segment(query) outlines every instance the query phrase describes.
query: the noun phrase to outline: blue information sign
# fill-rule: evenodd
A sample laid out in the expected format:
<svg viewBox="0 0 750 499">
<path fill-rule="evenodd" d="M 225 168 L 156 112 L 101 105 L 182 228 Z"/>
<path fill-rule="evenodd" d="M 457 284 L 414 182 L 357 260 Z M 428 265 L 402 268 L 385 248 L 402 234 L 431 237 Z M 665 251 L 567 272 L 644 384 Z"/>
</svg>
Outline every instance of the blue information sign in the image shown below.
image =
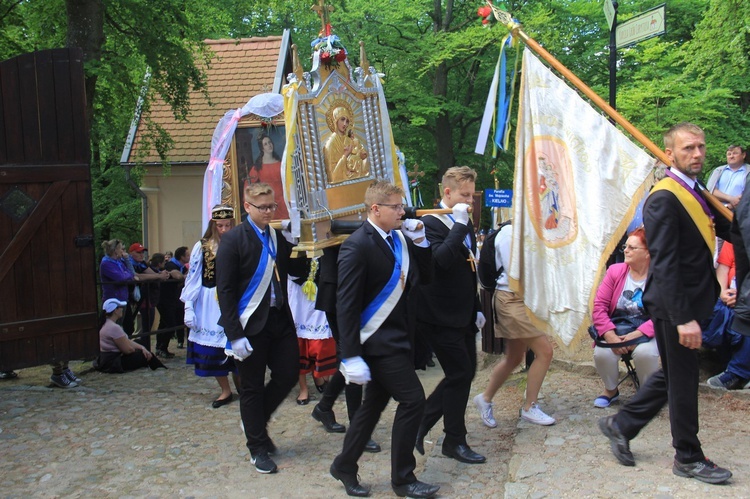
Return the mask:
<svg viewBox="0 0 750 499">
<path fill-rule="evenodd" d="M 507 189 L 503 190 L 497 189 L 485 189 L 485 207 L 512 207 L 512 201 L 513 193 L 512 189 Z"/>
</svg>

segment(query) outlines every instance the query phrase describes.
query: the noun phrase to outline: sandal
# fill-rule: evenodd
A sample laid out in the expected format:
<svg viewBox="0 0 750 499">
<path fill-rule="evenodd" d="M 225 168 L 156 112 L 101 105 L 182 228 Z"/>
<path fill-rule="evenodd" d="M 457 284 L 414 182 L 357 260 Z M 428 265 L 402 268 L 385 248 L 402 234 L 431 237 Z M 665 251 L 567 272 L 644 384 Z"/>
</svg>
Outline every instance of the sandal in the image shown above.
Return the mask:
<svg viewBox="0 0 750 499">
<path fill-rule="evenodd" d="M 594 406 L 598 408 L 607 408 L 613 403 L 619 400 L 619 391 L 618 389 L 612 397 L 608 397 L 604 395 L 601 395 L 594 400 Z"/>
</svg>

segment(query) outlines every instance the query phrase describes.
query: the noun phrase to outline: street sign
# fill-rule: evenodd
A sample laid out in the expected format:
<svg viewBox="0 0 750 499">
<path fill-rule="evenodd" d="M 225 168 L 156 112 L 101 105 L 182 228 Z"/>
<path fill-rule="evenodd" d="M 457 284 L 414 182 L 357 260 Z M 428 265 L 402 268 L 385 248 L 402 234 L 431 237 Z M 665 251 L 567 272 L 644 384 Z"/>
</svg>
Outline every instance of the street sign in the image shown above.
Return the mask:
<svg viewBox="0 0 750 499">
<path fill-rule="evenodd" d="M 485 189 L 485 207 L 511 207 L 513 192 L 511 189 L 504 190 L 496 189 Z"/>
<path fill-rule="evenodd" d="M 604 13 L 610 30 L 612 29 L 615 13 L 615 9 L 613 4 L 613 0 L 604 0 Z"/>
<path fill-rule="evenodd" d="M 666 4 L 662 4 L 633 18 L 619 24 L 616 28 L 616 32 L 617 48 L 622 48 L 665 33 L 666 29 L 665 8 Z"/>
</svg>

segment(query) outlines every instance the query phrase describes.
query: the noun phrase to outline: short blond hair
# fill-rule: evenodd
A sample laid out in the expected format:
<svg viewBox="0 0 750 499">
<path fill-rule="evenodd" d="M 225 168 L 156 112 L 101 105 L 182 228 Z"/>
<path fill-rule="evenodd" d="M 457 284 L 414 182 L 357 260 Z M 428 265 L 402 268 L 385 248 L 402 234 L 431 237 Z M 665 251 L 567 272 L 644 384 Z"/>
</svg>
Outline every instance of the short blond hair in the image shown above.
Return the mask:
<svg viewBox="0 0 750 499">
<path fill-rule="evenodd" d="M 689 122 L 682 122 L 671 127 L 663 136 L 664 148 L 672 149 L 674 145 L 674 138 L 677 133 L 682 132 L 686 132 L 695 135 L 705 136 L 705 132 L 698 126 Z"/>
<path fill-rule="evenodd" d="M 442 182 L 443 188 L 448 187 L 453 189 L 468 181 L 472 182 L 476 182 L 477 174 L 475 170 L 467 166 L 457 166 L 447 169 L 442 178 Z"/>
<path fill-rule="evenodd" d="M 269 184 L 260 182 L 262 183 L 250 183 L 245 187 L 244 192 L 244 201 L 249 202 L 258 196 L 265 195 L 274 195 L 273 188 Z"/>
<path fill-rule="evenodd" d="M 395 194 L 397 194 L 402 197 L 405 195 L 403 189 L 385 180 L 377 180 L 368 187 L 365 193 L 364 201 L 369 211 L 374 204 L 375 204 L 388 202 L 390 197 Z"/>
</svg>

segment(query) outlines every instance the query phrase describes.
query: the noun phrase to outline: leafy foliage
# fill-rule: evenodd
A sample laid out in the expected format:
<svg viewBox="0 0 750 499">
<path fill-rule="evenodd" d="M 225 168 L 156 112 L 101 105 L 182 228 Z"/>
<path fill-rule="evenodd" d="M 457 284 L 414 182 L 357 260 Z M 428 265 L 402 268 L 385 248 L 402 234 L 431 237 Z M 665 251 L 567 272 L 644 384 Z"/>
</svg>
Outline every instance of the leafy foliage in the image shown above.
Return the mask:
<svg viewBox="0 0 750 499">
<path fill-rule="evenodd" d="M 85 19 L 66 19 L 66 4 L 100 3 L 104 11 L 102 56 L 87 61 L 86 72 L 97 77 L 91 134 L 95 221 L 98 239 L 118 237 L 131 241 L 140 238 L 140 202 L 133 188 L 127 184 L 118 160 L 145 83 L 144 111 L 157 96 L 170 103 L 177 119 L 184 119 L 189 111 L 190 90 L 205 90 L 205 71 L 211 58 L 201 40 L 277 35 L 285 28 L 291 29 L 304 66 L 309 69 L 310 41 L 317 37 L 322 25 L 309 0 L 113 0 L 0 0 L 0 59 L 26 52 L 65 45 L 70 22 L 85 30 Z M 501 40 L 508 30 L 499 24 L 483 27 L 476 11 L 483 2 L 410 0 L 327 0 L 335 9 L 329 19 L 346 47 L 353 66 L 360 62 L 358 42 L 363 40 L 370 64 L 383 74 L 395 140 L 407 157 L 408 170 L 416 163 L 428 174 L 421 186 L 436 185 L 443 170 L 455 164 L 467 164 L 479 170 L 478 188 L 512 186 L 514 151 L 500 151 L 496 158 L 472 153 Z M 750 3 L 742 0 L 670 0 L 667 5 L 667 34 L 618 51 L 618 110 L 657 144 L 664 129 L 678 121 L 694 121 L 707 130 L 708 165 L 721 165 L 727 143 L 742 143 L 750 124 L 747 114 L 750 99 Z M 511 0 L 504 3 L 527 33 L 603 97 L 608 94 L 609 33 L 599 0 Z M 147 138 L 167 161 L 172 140 L 151 122 Z M 653 0 L 621 1 L 618 16 L 621 22 L 653 6 Z M 432 192 L 424 191 L 425 200 L 440 196 L 436 186 Z M 132 170 L 132 181 L 139 183 L 139 171 Z"/>
</svg>

